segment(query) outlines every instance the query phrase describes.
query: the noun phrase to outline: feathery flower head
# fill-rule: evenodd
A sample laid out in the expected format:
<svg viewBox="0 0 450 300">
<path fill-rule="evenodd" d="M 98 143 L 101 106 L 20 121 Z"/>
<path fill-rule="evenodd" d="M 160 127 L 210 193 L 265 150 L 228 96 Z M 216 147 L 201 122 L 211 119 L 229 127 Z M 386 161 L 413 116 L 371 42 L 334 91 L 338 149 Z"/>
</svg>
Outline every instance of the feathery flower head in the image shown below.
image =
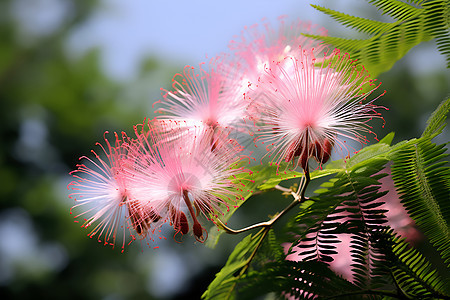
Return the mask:
<svg viewBox="0 0 450 300">
<path fill-rule="evenodd" d="M 128 235 L 134 236 L 128 215 L 125 203 L 128 195 L 126 180 L 123 173 L 123 167 L 127 162 L 127 151 L 124 146 L 129 140 L 123 132 L 121 139 L 115 132 L 115 141 L 113 146 L 106 137 L 107 131 L 104 138 L 106 146 L 97 143 L 103 153 L 99 154 L 92 150 L 95 158 L 91 158 L 84 156 L 80 158 L 83 162 L 77 165 L 77 169 L 69 173 L 76 179 L 67 186 L 72 191 L 68 198 L 74 199 L 75 203 L 70 212 L 75 214 L 76 223 L 79 217 L 85 219 L 81 227 L 91 229 L 87 236 L 92 238 L 96 236 L 99 242 L 113 246 L 117 243 L 121 244 L 122 250 L 124 249 Z"/>
<path fill-rule="evenodd" d="M 268 154 L 277 165 L 283 161 L 294 163 L 294 167 L 300 166 L 305 170 L 309 158 L 314 157 L 321 165 L 329 159 L 333 146 L 338 146 L 346 150 L 345 139 L 355 140 L 362 144 L 368 141 L 366 134 L 372 132 L 367 122 L 374 118 L 382 118 L 373 102 L 379 96 L 372 100 L 366 100 L 367 96 L 379 87 L 370 77 L 364 67 L 358 66 L 355 60 L 351 60 L 347 53 L 341 54 L 339 50 L 335 50 L 319 59 L 315 57 L 316 49 L 304 49 L 300 55 L 287 57 L 270 68 L 266 68 L 264 75 L 259 78 L 255 87 L 258 91 L 257 97 L 251 100 L 261 114 L 259 117 L 261 126 L 257 129 L 260 134 L 256 139 L 267 145 Z"/>
<path fill-rule="evenodd" d="M 290 22 L 285 16 L 279 17 L 279 24 L 278 28 L 273 28 L 269 22 L 264 22 L 262 31 L 257 24 L 250 27 L 246 27 L 242 34 L 230 43 L 230 48 L 236 55 L 238 60 L 242 63 L 244 71 L 243 79 L 245 87 L 251 83 L 255 83 L 260 75 L 265 69 L 270 67 L 289 55 L 296 55 L 301 52 L 299 46 L 305 48 L 320 47 L 318 41 L 301 35 L 303 33 L 323 35 L 327 35 L 327 30 L 321 27 L 312 24 L 308 22 L 304 22 L 298 19 Z"/>
<path fill-rule="evenodd" d="M 218 57 L 211 61 L 208 67 L 206 71 L 201 63 L 198 69 L 190 66 L 185 67 L 183 73 L 175 75 L 173 79 L 173 91 L 166 91 L 161 102 L 162 106 L 158 112 L 166 114 L 159 118 L 161 119 L 180 121 L 179 124 L 191 129 L 197 127 L 218 127 L 234 129 L 238 128 L 243 118 L 247 104 L 243 100 L 242 87 L 234 75 L 234 66 L 229 65 L 227 61 L 220 57 Z"/>
<path fill-rule="evenodd" d="M 200 214 L 209 219 L 218 218 L 231 203 L 235 203 L 241 198 L 234 184 L 230 178 L 244 170 L 236 166 L 241 147 L 228 138 L 226 134 L 212 128 L 204 128 L 200 131 L 188 128 L 183 131 L 176 130 L 177 122 L 169 120 L 152 120 L 135 127 L 138 143 L 130 144 L 129 157 L 133 164 L 128 165 L 124 171 L 130 186 L 129 197 L 130 201 L 136 201 L 145 211 L 149 211 L 148 216 L 152 215 L 158 216 L 158 222 L 163 223 L 168 222 L 176 231 L 175 236 L 187 234 L 191 228 L 196 240 L 202 242 L 207 239 L 207 232 L 197 219 Z"/>
</svg>

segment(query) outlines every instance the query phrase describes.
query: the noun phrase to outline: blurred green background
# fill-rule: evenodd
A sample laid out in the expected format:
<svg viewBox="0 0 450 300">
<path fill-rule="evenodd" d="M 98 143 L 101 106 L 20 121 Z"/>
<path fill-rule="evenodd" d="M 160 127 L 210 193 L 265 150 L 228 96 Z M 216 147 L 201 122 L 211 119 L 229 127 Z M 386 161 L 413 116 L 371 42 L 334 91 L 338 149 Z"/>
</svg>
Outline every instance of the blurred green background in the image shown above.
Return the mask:
<svg viewBox="0 0 450 300">
<path fill-rule="evenodd" d="M 170 239 L 160 245 L 160 250 L 151 250 L 136 243 L 123 254 L 105 247 L 88 238 L 68 213 L 71 204 L 66 186 L 72 180 L 68 174 L 75 166 L 80 156 L 87 154 L 103 136 L 104 131 L 131 131 L 133 125 L 152 115 L 152 103 L 160 98 L 160 87 L 169 88 L 173 74 L 181 70 L 184 64 L 196 64 L 188 58 L 149 54 L 139 62 L 133 74 L 122 78 L 109 73 L 102 65 L 104 51 L 88 47 L 77 53 L 68 41 L 79 28 L 88 28 L 93 16 L 106 8 L 94 0 L 28 1 L 0 0 L 0 299 L 198 299 L 225 261 L 239 237 L 224 237 L 214 251 L 188 238 L 181 246 Z M 396 131 L 395 141 L 419 136 L 430 113 L 450 92 L 450 75 L 443 62 L 430 69 L 429 62 L 443 61 L 432 42 L 416 48 L 380 78 L 387 93 L 377 103 L 390 109 L 383 113 L 386 120 L 385 128 L 375 123 L 375 130 L 380 137 L 391 131 Z M 246 204 L 235 218 L 233 225 L 247 224 L 260 220 L 287 203 L 276 204 L 267 197 L 260 197 Z M 26 6 L 33 2 L 64 2 L 58 21 L 40 29 L 27 16 L 44 13 L 38 6 Z M 375 10 L 356 7 L 352 13 L 381 18 Z M 345 28 L 334 26 L 331 35 L 347 36 L 351 34 Z M 300 12 L 307 3 L 299 3 L 294 9 Z M 323 25 L 335 24 L 330 20 L 320 19 Z M 449 134 L 447 130 L 441 139 L 448 142 Z M 246 215 L 246 211 L 253 211 L 252 216 Z"/>
</svg>

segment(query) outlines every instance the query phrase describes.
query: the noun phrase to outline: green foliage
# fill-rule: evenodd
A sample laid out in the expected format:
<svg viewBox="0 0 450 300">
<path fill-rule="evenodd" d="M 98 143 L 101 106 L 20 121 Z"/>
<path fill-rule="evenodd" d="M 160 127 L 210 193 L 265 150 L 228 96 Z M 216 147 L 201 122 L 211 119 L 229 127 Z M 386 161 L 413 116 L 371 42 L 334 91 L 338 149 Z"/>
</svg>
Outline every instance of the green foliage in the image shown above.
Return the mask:
<svg viewBox="0 0 450 300">
<path fill-rule="evenodd" d="M 286 261 L 268 262 L 262 272 L 251 272 L 243 279 L 242 286 L 240 290 L 240 299 L 254 299 L 259 296 L 265 295 L 269 293 L 274 293 L 278 298 L 283 299 L 287 296 L 294 297 L 294 299 L 313 299 L 313 297 L 318 295 L 324 299 L 328 296 L 335 295 L 338 290 L 342 293 L 347 292 L 358 291 L 358 287 L 341 277 L 335 274 L 325 263 L 317 261 L 301 261 L 301 262 L 285 260 Z M 343 299 L 352 299 L 351 296 Z M 353 299 L 359 299 L 360 295 Z"/>
<path fill-rule="evenodd" d="M 433 115 L 428 122 L 428 126 L 424 133 L 422 138 L 410 141 L 406 144 L 393 155 L 394 164 L 392 168 L 392 175 L 398 192 L 401 198 L 403 203 L 411 216 L 428 237 L 430 241 L 440 252 L 446 264 L 450 267 L 450 210 L 448 206 L 450 199 L 450 168 L 447 161 L 443 159 L 449 156 L 446 152 L 445 145 L 437 145 L 431 142 L 431 137 L 433 137 L 433 133 L 441 131 L 445 120 L 444 116 L 448 111 L 450 100 L 449 98 L 447 101 L 443 102 Z"/>
<path fill-rule="evenodd" d="M 395 283 L 406 296 L 410 299 L 422 299 L 426 298 L 443 299 L 448 299 L 450 290 L 447 283 L 449 278 L 444 279 L 437 271 L 419 251 L 411 247 L 405 240 L 394 235 L 391 235 L 388 240 L 390 248 L 386 250 L 386 261 L 390 263 L 382 267 L 389 269 Z"/>
<path fill-rule="evenodd" d="M 373 204 L 374 200 L 386 194 L 379 191 L 378 179 L 385 176 L 381 174 L 373 175 L 382 169 L 387 160 L 385 156 L 389 147 L 385 142 L 390 142 L 391 135 L 377 144 L 366 148 L 346 162 L 341 161 L 331 166 L 343 165 L 337 176 L 323 186 L 330 188 L 318 192 L 320 197 L 314 198 L 300 205 L 301 211 L 289 227 L 290 232 L 301 236 L 300 241 L 309 243 L 303 248 L 308 248 L 301 254 L 309 256 L 304 260 L 328 262 L 332 260 L 331 255 L 336 253 L 334 244 L 340 242 L 333 233 L 344 230 L 355 234 L 354 247 L 358 251 L 361 241 L 356 236 L 364 226 L 364 234 L 371 235 L 370 230 L 381 228 L 386 221 L 382 217 L 383 211 L 378 209 L 379 203 Z M 254 237 L 248 236 L 236 247 L 224 268 L 216 275 L 216 279 L 212 282 L 204 296 L 205 300 L 215 297 L 229 299 L 233 298 L 233 292 L 239 280 L 252 263 L 252 270 L 249 276 L 256 276 L 259 271 L 254 269 L 258 263 L 252 262 L 256 252 L 266 236 L 268 229 L 263 229 Z M 273 235 L 269 234 L 267 245 L 264 249 L 268 247 L 269 251 L 259 251 L 255 261 L 263 264 L 260 269 L 264 272 L 271 270 L 264 264 L 275 259 L 278 263 L 285 260 L 283 255 L 281 255 L 280 244 Z M 350 220 L 343 225 L 337 221 L 348 217 L 342 212 L 351 212 Z M 359 252 L 354 254 L 356 258 L 365 257 L 367 253 Z M 355 269 L 363 269 L 363 263 L 355 265 Z M 306 237 L 306 233 L 315 234 L 315 238 Z M 370 222 L 364 222 L 364 218 L 368 218 Z M 297 226 L 302 223 L 306 228 Z M 371 187 L 378 184 L 376 188 Z"/>
<path fill-rule="evenodd" d="M 224 215 L 219 217 L 225 224 L 238 208 L 251 196 L 256 192 L 275 188 L 281 181 L 296 178 L 301 178 L 304 174 L 294 170 L 281 167 L 279 169 L 284 171 L 278 171 L 277 166 L 264 166 L 260 165 L 249 168 L 250 172 L 240 174 L 234 178 L 243 188 L 239 191 L 243 201 L 238 201 L 237 205 L 229 207 Z M 392 141 L 394 134 L 391 133 L 381 140 L 378 145 L 365 148 L 356 154 L 348 163 L 352 165 L 379 154 L 388 151 L 389 145 Z M 329 164 L 326 168 L 313 171 L 310 175 L 311 179 L 316 179 L 335 174 L 344 170 L 343 165 L 345 164 L 343 160 L 339 160 Z M 206 245 L 213 248 L 216 246 L 220 236 L 224 231 L 218 231 L 214 225 L 210 231 L 211 233 L 208 238 Z"/>
<path fill-rule="evenodd" d="M 377 246 L 380 253 L 377 259 L 371 261 L 372 268 L 377 271 L 377 275 L 383 275 L 387 279 L 377 288 L 371 288 L 350 282 L 333 272 L 326 263 L 315 260 L 307 261 L 294 261 L 290 260 L 274 261 L 269 261 L 261 272 L 250 272 L 242 278 L 240 293 L 241 299 L 249 299 L 269 293 L 274 293 L 281 298 L 286 295 L 300 299 L 309 299 L 316 297 L 323 299 L 360 299 L 365 296 L 375 299 L 380 299 L 387 297 L 402 299 L 449 299 L 449 289 L 446 284 L 447 280 L 441 276 L 422 254 L 396 235 L 392 230 L 385 230 L 377 233 Z M 392 291 L 397 287 L 398 291 Z"/>
<path fill-rule="evenodd" d="M 303 173 L 289 169 L 280 173 L 275 172 L 271 172 L 268 177 L 264 180 L 262 184 L 258 186 L 258 190 L 265 190 L 275 188 L 281 181 L 296 178 L 301 178 L 303 175 Z M 327 169 L 316 170 L 310 173 L 311 179 L 316 179 L 337 173 L 340 169 L 325 168 Z"/>
<path fill-rule="evenodd" d="M 431 138 L 435 136 L 433 135 L 439 134 L 441 133 L 446 124 L 445 124 L 448 114 L 450 110 L 450 98 L 446 99 L 448 100 L 443 101 L 430 117 L 427 122 L 427 126 L 425 130 L 422 135 L 422 137 L 429 137 Z"/>
<path fill-rule="evenodd" d="M 234 299 L 235 288 L 238 280 L 244 273 L 247 269 L 255 254 L 268 232 L 264 229 L 254 235 L 249 235 L 246 237 L 238 244 L 230 255 L 225 265 L 220 272 L 216 274 L 216 277 L 209 286 L 206 292 L 203 294 L 202 299 Z"/>
<path fill-rule="evenodd" d="M 378 143 L 364 148 L 350 159 L 331 162 L 322 172 L 328 175 L 327 170 L 336 175 L 321 185 L 315 195 L 298 205 L 299 211 L 287 224 L 281 234 L 284 239 L 276 239 L 274 231 L 265 228 L 253 237 L 249 235 L 237 246 L 224 268 L 218 274 L 204 295 L 207 300 L 213 297 L 235 299 L 234 291 L 239 290 L 240 299 L 250 299 L 271 293 L 281 298 L 288 295 L 298 299 L 310 299 L 314 297 L 330 299 L 360 299 L 366 297 L 373 299 L 450 299 L 445 272 L 441 274 L 425 255 L 408 243 L 389 227 L 382 201 L 387 201 L 394 191 L 383 191 L 379 180 L 386 176 L 388 162 L 392 161 L 392 177 L 401 199 L 411 216 L 436 248 L 441 258 L 448 266 L 450 238 L 448 234 L 450 173 L 447 165 L 444 145 L 436 145 L 430 140 L 442 131 L 449 109 L 449 100 L 443 102 L 427 121 L 428 125 L 422 137 L 390 146 L 394 134 L 389 134 Z M 342 278 L 329 268 L 330 263 L 340 257 L 337 246 L 345 235 L 351 237 L 350 244 L 352 280 Z M 289 242 L 291 246 L 288 252 L 282 252 L 281 242 Z M 286 172 L 285 176 L 294 176 Z"/>
<path fill-rule="evenodd" d="M 345 26 L 353 28 L 370 36 L 368 39 L 350 39 L 304 34 L 310 37 L 321 40 L 349 53 L 369 70 L 373 77 L 388 70 L 413 47 L 422 42 L 436 39 L 439 51 L 446 56 L 447 67 L 450 67 L 450 4 L 449 0 L 421 1 L 408 1 L 409 3 L 398 0 L 372 0 L 368 2 L 397 20 L 393 22 L 381 22 L 353 16 L 346 14 L 317 5 L 311 5 L 316 9 L 330 16 Z"/>
<path fill-rule="evenodd" d="M 305 261 L 313 260 L 328 263 L 334 260 L 333 256 L 337 254 L 336 246 L 340 241 L 339 234 L 350 234 L 353 261 L 352 268 L 356 284 L 363 286 L 369 277 L 368 261 L 377 259 L 376 241 L 378 232 L 385 228 L 387 220 L 384 215 L 385 210 L 380 208 L 384 202 L 377 200 L 387 193 L 380 191 L 381 186 L 378 180 L 386 175 L 381 173 L 388 160 L 386 157 L 389 146 L 384 143 L 380 143 L 366 148 L 357 155 L 347 161 L 344 168 L 333 178 L 323 184 L 321 189 L 316 191 L 317 195 L 310 199 L 311 204 L 305 209 L 301 211 L 289 225 L 289 230 L 296 238 L 293 244 L 300 248 L 298 255 Z M 387 147 L 384 151 L 380 150 Z M 366 158 L 361 161 L 362 157 Z"/>
</svg>

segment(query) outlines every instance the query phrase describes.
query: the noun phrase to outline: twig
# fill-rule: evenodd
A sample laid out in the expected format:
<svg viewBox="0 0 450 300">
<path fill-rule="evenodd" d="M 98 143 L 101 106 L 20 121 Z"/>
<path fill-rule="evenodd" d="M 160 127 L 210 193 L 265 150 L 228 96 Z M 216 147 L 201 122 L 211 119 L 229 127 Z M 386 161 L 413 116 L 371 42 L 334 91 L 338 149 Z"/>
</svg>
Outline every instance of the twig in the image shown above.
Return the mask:
<svg viewBox="0 0 450 300">
<path fill-rule="evenodd" d="M 302 179 L 301 183 L 297 192 L 291 190 L 278 185 L 274 187 L 279 190 L 284 192 L 288 192 L 294 197 L 294 201 L 281 212 L 274 216 L 271 220 L 264 222 L 259 223 L 237 230 L 232 229 L 227 226 L 221 221 L 218 218 L 217 222 L 218 226 L 222 228 L 226 233 L 233 234 L 237 234 L 261 227 L 270 229 L 275 222 L 294 207 L 308 198 L 305 195 L 306 189 L 309 184 L 310 180 L 309 167 L 308 169 L 308 165 L 305 169 L 305 181 Z"/>
</svg>

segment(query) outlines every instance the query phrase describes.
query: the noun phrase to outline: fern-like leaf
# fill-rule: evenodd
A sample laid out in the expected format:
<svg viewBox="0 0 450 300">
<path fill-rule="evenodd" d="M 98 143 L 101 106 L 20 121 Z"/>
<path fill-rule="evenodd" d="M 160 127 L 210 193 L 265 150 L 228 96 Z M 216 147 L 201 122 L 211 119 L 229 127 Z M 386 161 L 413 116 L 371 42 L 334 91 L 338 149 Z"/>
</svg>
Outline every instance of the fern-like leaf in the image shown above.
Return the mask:
<svg viewBox="0 0 450 300">
<path fill-rule="evenodd" d="M 445 0 L 443 1 L 432 1 L 424 2 L 423 6 L 425 9 L 425 18 L 427 19 L 426 28 L 428 34 L 434 36 L 436 40 L 438 50 L 446 57 L 447 64 L 447 68 L 450 68 L 450 0 Z"/>
<path fill-rule="evenodd" d="M 317 261 L 290 261 L 285 259 L 267 262 L 261 270 L 252 271 L 243 277 L 240 283 L 240 299 L 251 299 L 270 293 L 274 293 L 281 298 L 302 299 L 430 299 L 450 299 L 449 295 L 448 278 L 444 278 L 438 272 L 418 250 L 410 246 L 404 239 L 397 236 L 391 228 L 373 233 L 373 241 L 377 246 L 379 259 L 374 260 L 373 266 L 376 276 L 382 276 L 386 279 L 383 285 L 367 287 L 350 282 L 333 272 L 326 263 Z M 364 241 L 360 241 L 363 249 Z"/>
<path fill-rule="evenodd" d="M 280 299 L 284 298 L 297 299 L 325 299 L 331 295 L 342 294 L 350 292 L 355 292 L 360 289 L 348 281 L 337 275 L 333 271 L 329 269 L 327 264 L 316 261 L 298 262 L 285 260 L 267 263 L 262 272 L 249 272 L 243 279 L 241 283 L 240 296 L 241 299 L 253 299 L 271 293 L 275 293 Z M 361 294 L 353 297 L 343 297 L 339 299 L 361 299 Z"/>
<path fill-rule="evenodd" d="M 409 1 L 415 5 L 398 0 L 368 0 L 385 14 L 392 16 L 396 21 L 391 23 L 387 22 L 381 22 L 352 16 L 317 5 L 312 6 L 318 10 L 330 16 L 345 26 L 353 28 L 370 36 L 368 39 L 349 39 L 305 34 L 305 36 L 321 40 L 351 54 L 353 58 L 358 59 L 374 77 L 390 69 L 396 61 L 403 57 L 411 48 L 422 42 L 436 39 L 439 51 L 446 57 L 448 63 L 447 67 L 450 67 L 450 0 L 420 1 Z"/>
<path fill-rule="evenodd" d="M 259 248 L 262 241 L 267 236 L 267 231 L 264 229 L 253 235 L 249 235 L 242 240 L 235 248 L 228 258 L 227 262 L 220 272 L 216 274 L 216 278 L 211 283 L 208 288 L 202 296 L 202 299 L 235 299 L 235 288 L 238 281 L 249 266 L 256 252 Z"/>
<path fill-rule="evenodd" d="M 378 180 L 385 175 L 380 173 L 388 161 L 386 157 L 390 147 L 383 142 L 366 148 L 345 163 L 345 169 L 323 185 L 321 190 L 316 191 L 318 197 L 312 197 L 310 201 L 305 203 L 302 211 L 296 216 L 295 221 L 290 224 L 289 230 L 298 237 L 294 244 L 299 251 L 295 251 L 303 261 L 317 261 L 329 263 L 337 253 L 336 246 L 340 241 L 340 234 L 351 234 L 352 269 L 354 276 L 354 281 L 356 285 L 361 287 L 374 286 L 368 282 L 370 278 L 375 279 L 376 275 L 372 273 L 371 261 L 381 259 L 376 246 L 377 232 L 384 230 L 387 220 L 384 215 L 386 211 L 381 208 L 383 203 L 379 199 L 387 193 L 380 191 L 381 186 Z"/>
<path fill-rule="evenodd" d="M 404 2 L 396 0 L 369 0 L 368 2 L 376 6 L 377 8 L 382 10 L 384 14 L 388 14 L 394 18 L 400 21 L 404 21 L 415 17 L 418 11 L 415 7 Z"/>
<path fill-rule="evenodd" d="M 440 134 L 445 126 L 445 122 L 447 118 L 447 116 L 450 111 L 450 98 L 444 100 L 433 113 L 427 121 L 427 126 L 425 130 L 422 135 L 422 137 L 424 137 L 433 138 L 435 135 Z"/>
<path fill-rule="evenodd" d="M 401 293 L 410 299 L 450 299 L 448 294 L 449 290 L 448 283 L 449 278 L 445 279 L 438 272 L 418 250 L 410 246 L 404 239 L 397 236 L 392 231 L 386 232 L 387 240 L 382 244 L 387 247 L 383 250 L 386 254 L 386 262 L 382 268 L 388 268 L 395 284 Z"/>
<path fill-rule="evenodd" d="M 398 192 L 403 203 L 411 217 L 415 220 L 417 225 L 421 228 L 441 254 L 446 264 L 450 267 L 450 211 L 449 207 L 450 199 L 450 169 L 447 165 L 447 161 L 442 161 L 446 156 L 444 145 L 436 145 L 426 138 L 415 140 L 412 141 L 400 149 L 394 155 L 394 164 L 392 168 L 392 175 Z"/>
<path fill-rule="evenodd" d="M 377 34 L 390 29 L 394 24 L 372 20 L 369 20 L 364 18 L 353 16 L 330 9 L 317 5 L 310 5 L 320 11 L 330 16 L 334 19 L 342 24 L 347 27 L 355 28 L 358 31 L 369 34 Z"/>
<path fill-rule="evenodd" d="M 428 121 L 428 125 L 421 138 L 410 141 L 393 153 L 393 161 L 392 174 L 396 188 L 405 207 L 410 215 L 424 232 L 439 252 L 446 264 L 450 267 L 450 171 L 448 163 L 445 145 L 436 145 L 431 140 L 434 136 L 442 131 L 448 113 L 450 109 L 450 99 L 446 99 L 436 110 Z"/>
</svg>

